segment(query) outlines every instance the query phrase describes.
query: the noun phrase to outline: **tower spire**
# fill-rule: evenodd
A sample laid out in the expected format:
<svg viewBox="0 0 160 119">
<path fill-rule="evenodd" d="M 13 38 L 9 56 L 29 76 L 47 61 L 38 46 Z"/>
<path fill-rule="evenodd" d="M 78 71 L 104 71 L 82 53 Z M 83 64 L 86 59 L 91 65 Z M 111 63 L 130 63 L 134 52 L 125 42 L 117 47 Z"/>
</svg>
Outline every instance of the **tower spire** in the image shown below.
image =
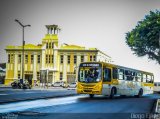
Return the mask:
<svg viewBox="0 0 160 119">
<path fill-rule="evenodd" d="M 57 33 L 61 30 L 58 25 L 52 24 L 54 25 L 46 25 L 47 31 L 48 34 L 52 34 L 52 31 L 54 31 L 53 34 L 59 34 Z"/>
</svg>

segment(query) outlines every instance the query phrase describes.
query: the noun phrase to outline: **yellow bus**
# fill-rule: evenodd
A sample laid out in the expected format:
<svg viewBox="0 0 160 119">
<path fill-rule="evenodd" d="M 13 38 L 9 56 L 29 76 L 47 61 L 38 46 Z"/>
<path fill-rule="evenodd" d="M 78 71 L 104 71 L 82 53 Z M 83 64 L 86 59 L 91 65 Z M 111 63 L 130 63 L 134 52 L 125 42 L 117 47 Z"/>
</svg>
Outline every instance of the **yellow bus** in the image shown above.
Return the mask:
<svg viewBox="0 0 160 119">
<path fill-rule="evenodd" d="M 153 93 L 153 89 L 154 85 L 153 83 L 154 81 L 154 77 L 153 73 L 148 72 L 130 68 L 112 64 L 108 63 L 100 62 L 84 62 L 79 65 L 78 77 L 77 88 L 77 90 L 76 88 L 78 94 L 90 94 L 88 95 L 92 98 L 95 95 L 107 95 L 111 98 L 114 98 L 115 95 L 124 95 L 128 96 L 133 95 L 137 97 L 140 97 L 146 94 L 150 94 Z"/>
</svg>

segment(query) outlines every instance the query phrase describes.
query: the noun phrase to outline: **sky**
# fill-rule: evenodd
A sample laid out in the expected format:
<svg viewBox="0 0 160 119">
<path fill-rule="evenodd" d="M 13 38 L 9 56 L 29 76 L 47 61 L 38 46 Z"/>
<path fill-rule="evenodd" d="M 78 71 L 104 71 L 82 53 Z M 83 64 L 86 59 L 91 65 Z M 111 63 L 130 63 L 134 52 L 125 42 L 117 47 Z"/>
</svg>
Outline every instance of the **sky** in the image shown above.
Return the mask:
<svg viewBox="0 0 160 119">
<path fill-rule="evenodd" d="M 149 11 L 160 10 L 160 0 L 0 0 L 0 57 L 0 63 L 7 62 L 7 55 L 4 48 L 8 45 L 15 45 L 17 46 L 22 44 L 22 30 L 20 26 L 13 20 L 18 19 L 25 25 L 29 24 L 32 26 L 25 28 L 25 43 L 31 43 L 36 45 L 41 43 L 42 39 L 47 32 L 45 25 L 56 24 L 60 26 L 62 30 L 59 34 L 59 40 L 61 44 L 63 43 L 79 45 L 87 47 L 94 47 L 102 51 L 111 57 L 115 64 L 116 64 L 146 71 L 153 72 L 155 76 L 155 81 L 160 81 L 160 66 L 154 61 L 147 59 L 147 57 L 139 57 L 135 56 L 131 50 L 125 42 L 125 36 L 127 32 L 132 30 L 136 26 L 138 21 L 143 20 L 145 15 L 149 14 Z"/>
</svg>

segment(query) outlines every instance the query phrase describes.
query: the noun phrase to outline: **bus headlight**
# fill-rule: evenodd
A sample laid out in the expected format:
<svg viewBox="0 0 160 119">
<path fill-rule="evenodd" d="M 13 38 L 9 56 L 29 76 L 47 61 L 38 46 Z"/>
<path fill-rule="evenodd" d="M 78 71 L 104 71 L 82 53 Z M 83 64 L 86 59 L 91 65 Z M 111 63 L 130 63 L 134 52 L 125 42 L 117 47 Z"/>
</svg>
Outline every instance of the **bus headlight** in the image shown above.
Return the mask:
<svg viewBox="0 0 160 119">
<path fill-rule="evenodd" d="M 102 79 L 97 78 L 96 81 L 98 82 Z"/>
<path fill-rule="evenodd" d="M 84 87 L 80 84 L 78 84 L 77 87 L 78 89 L 82 89 Z"/>
<path fill-rule="evenodd" d="M 96 89 L 96 90 L 101 88 L 101 86 L 99 84 L 95 86 L 94 89 Z"/>
</svg>

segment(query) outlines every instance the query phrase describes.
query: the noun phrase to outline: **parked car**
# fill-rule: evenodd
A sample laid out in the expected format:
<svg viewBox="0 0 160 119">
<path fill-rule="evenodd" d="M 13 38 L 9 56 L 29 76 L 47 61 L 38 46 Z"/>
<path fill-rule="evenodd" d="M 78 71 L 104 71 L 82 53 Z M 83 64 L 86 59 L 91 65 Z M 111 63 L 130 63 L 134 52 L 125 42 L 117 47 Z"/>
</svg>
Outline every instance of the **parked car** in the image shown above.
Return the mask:
<svg viewBox="0 0 160 119">
<path fill-rule="evenodd" d="M 62 87 L 63 86 L 63 82 L 60 82 L 58 81 L 53 84 L 51 85 L 54 87 Z"/>
<path fill-rule="evenodd" d="M 77 85 L 76 82 L 71 82 L 73 83 L 70 83 L 68 87 L 71 88 L 76 88 Z"/>
<path fill-rule="evenodd" d="M 154 82 L 154 86 L 153 89 L 154 93 L 160 93 L 160 82 Z"/>
<path fill-rule="evenodd" d="M 63 86 L 61 87 L 65 88 L 68 88 L 69 86 L 70 85 L 66 82 L 63 82 Z"/>
</svg>

